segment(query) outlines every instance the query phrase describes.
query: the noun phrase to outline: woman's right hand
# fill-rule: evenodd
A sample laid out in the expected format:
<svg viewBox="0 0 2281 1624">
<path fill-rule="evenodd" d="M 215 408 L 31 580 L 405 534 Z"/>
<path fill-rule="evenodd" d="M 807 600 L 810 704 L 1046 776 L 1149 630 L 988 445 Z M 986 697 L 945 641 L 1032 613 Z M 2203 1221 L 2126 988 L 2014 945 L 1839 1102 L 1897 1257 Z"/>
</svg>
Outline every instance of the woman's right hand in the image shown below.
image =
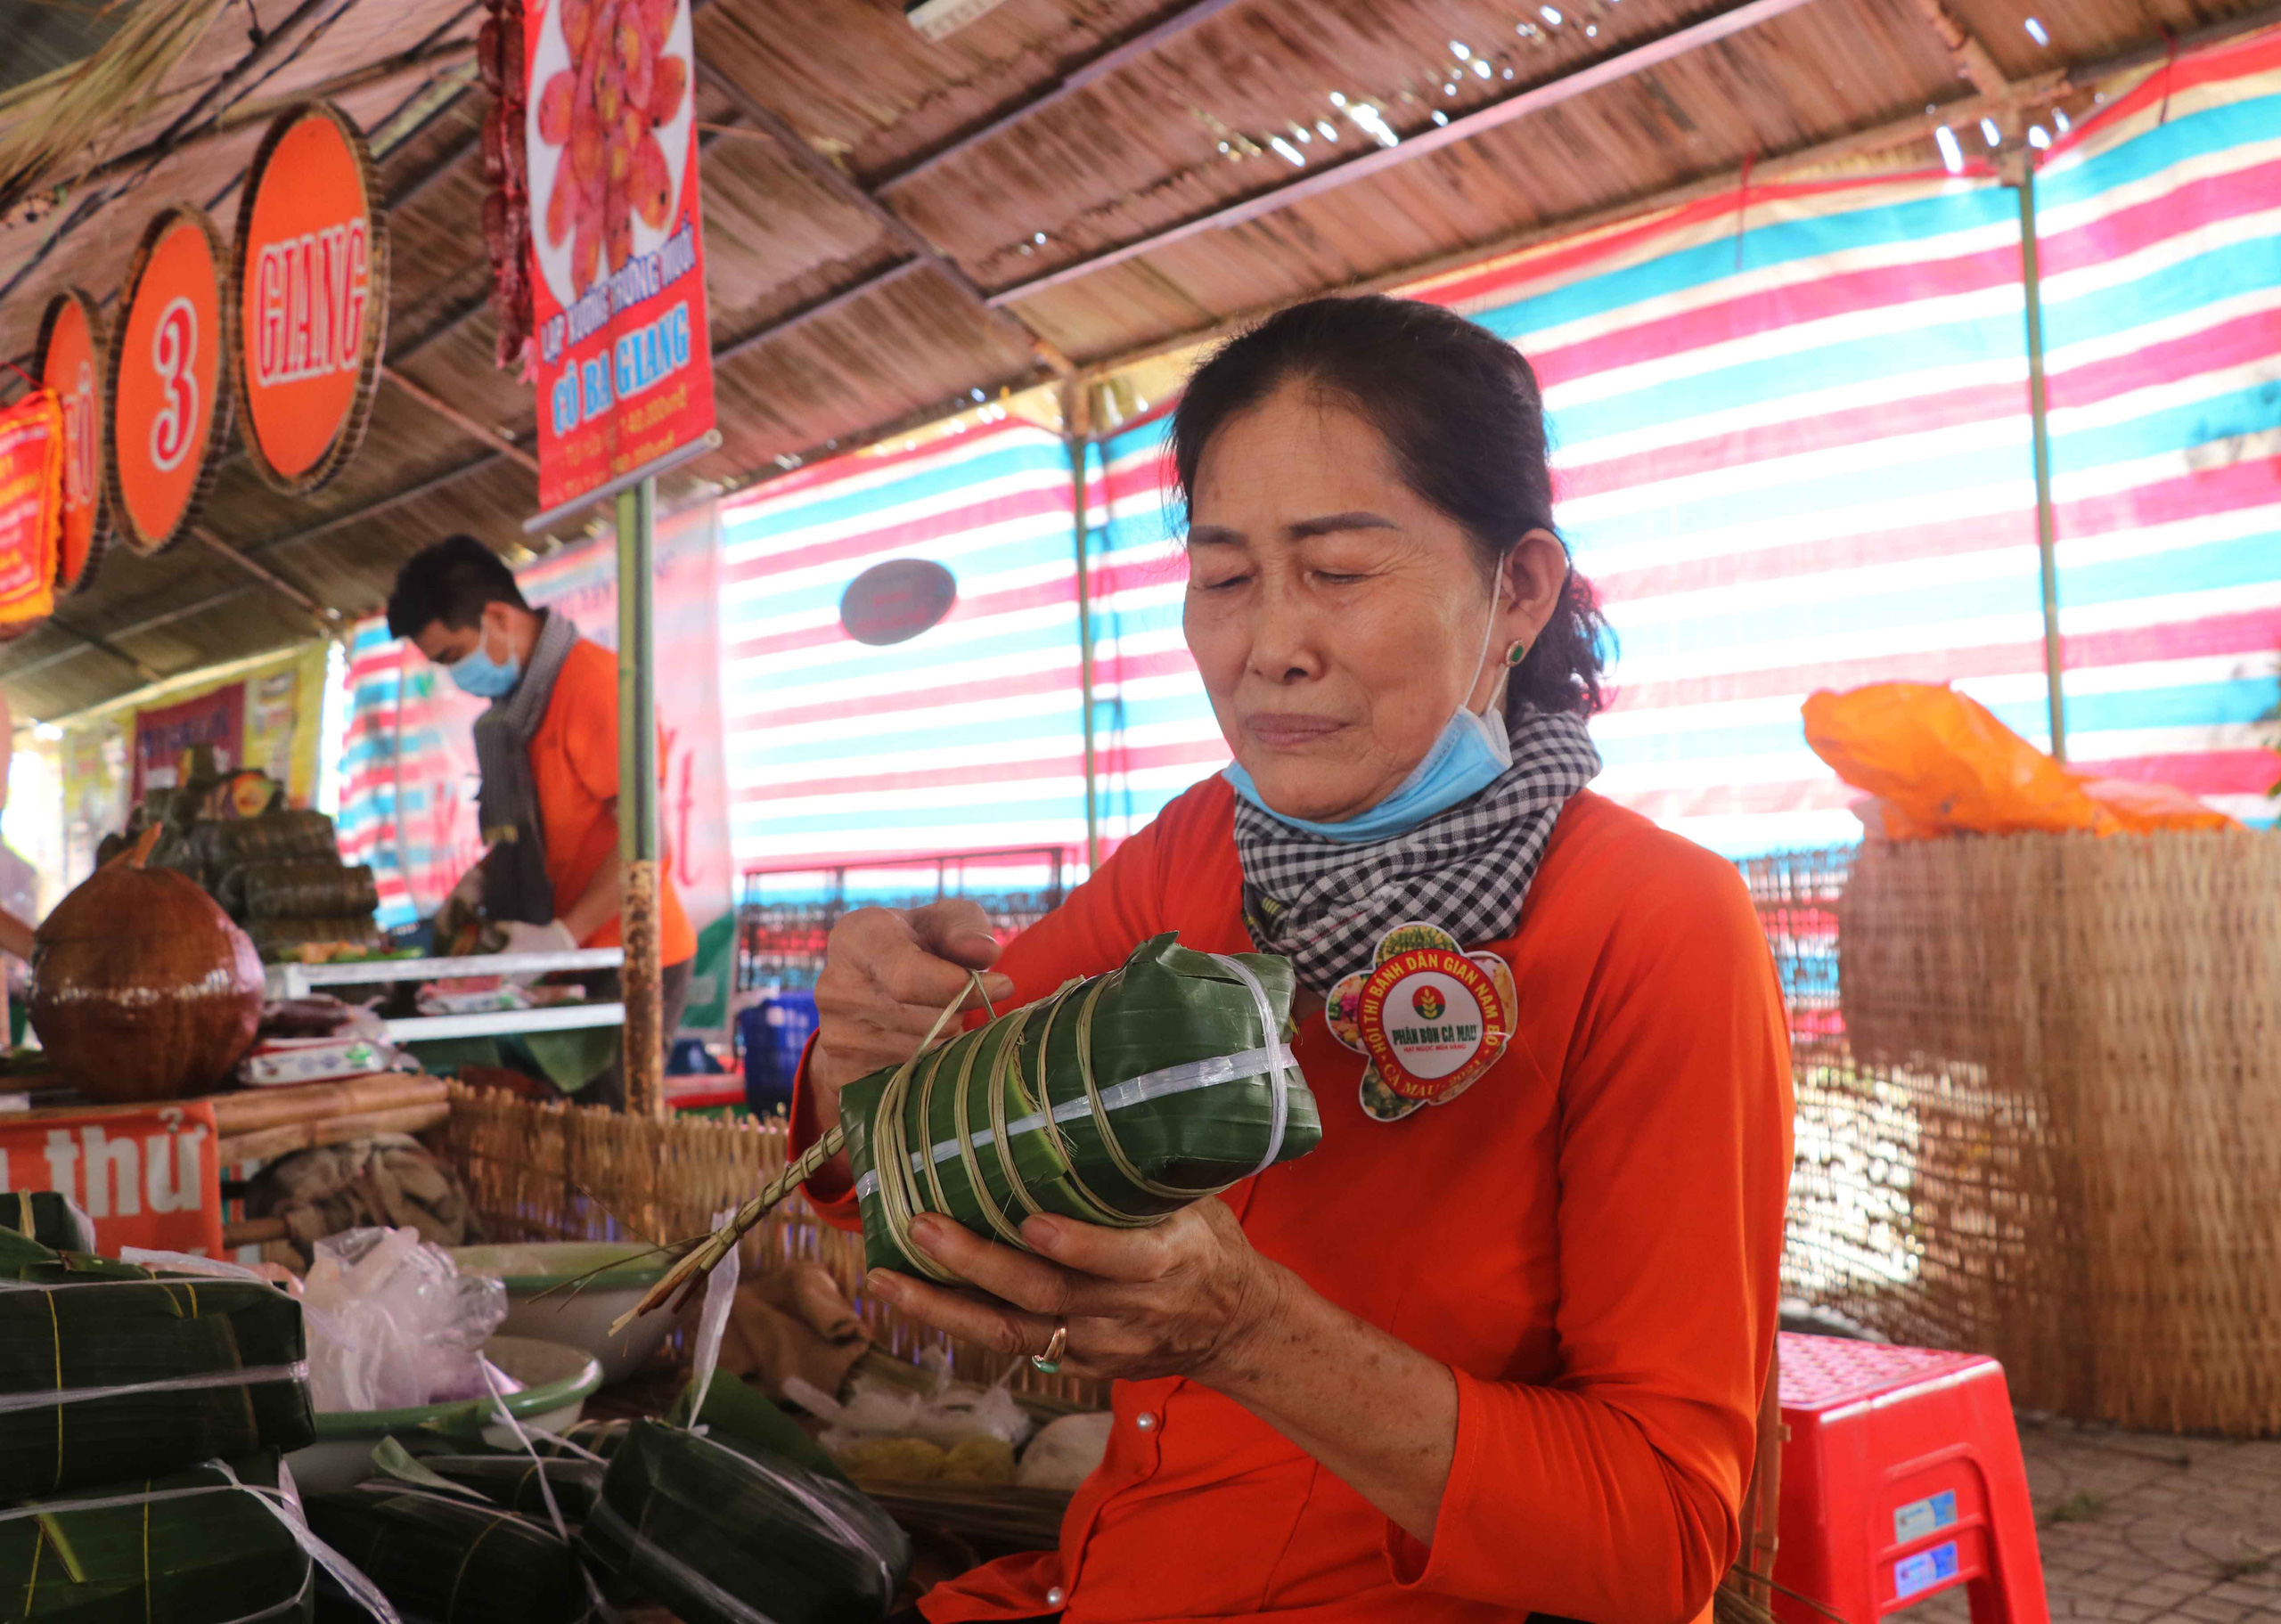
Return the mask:
<svg viewBox="0 0 2281 1624">
<path fill-rule="evenodd" d="M 806 1126 L 819 1135 L 838 1122 L 838 1095 L 846 1084 L 882 1066 L 900 1064 L 912 1055 L 948 1004 L 971 988 L 969 970 L 987 970 L 1001 952 L 984 910 L 973 901 L 953 898 L 910 911 L 865 907 L 841 917 L 830 933 L 814 996 L 821 1023 L 803 1074 L 804 1102 L 814 1115 Z M 1014 983 L 1002 974 L 984 975 L 983 985 L 993 1000 L 1010 999 Z"/>
</svg>

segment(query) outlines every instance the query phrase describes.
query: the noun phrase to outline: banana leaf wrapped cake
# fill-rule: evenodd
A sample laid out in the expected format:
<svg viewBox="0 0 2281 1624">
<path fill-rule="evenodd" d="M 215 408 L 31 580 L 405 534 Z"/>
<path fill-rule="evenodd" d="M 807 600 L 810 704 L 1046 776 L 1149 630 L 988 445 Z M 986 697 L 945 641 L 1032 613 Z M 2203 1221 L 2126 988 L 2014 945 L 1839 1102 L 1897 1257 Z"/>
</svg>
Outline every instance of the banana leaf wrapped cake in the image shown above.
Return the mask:
<svg viewBox="0 0 2281 1624">
<path fill-rule="evenodd" d="M 920 1211 L 944 1213 L 983 1236 L 1018 1246 L 1020 1222 L 1040 1212 L 1116 1227 L 1141 1227 L 1316 1146 L 1321 1133 L 1315 1104 L 1286 1044 L 1294 980 L 1287 959 L 1268 954 L 1214 955 L 1185 949 L 1168 933 L 1142 944 L 1117 971 L 1067 984 L 1052 997 L 1002 1015 L 899 1067 L 881 1069 L 846 1086 L 840 1109 L 862 1210 L 869 1264 L 952 1278 L 907 1238 L 908 1220 Z"/>
<path fill-rule="evenodd" d="M 54 1252 L 11 1231 L 0 1231 L 0 1501 L 140 1479 L 200 1462 L 298 1448 L 314 1440 L 301 1307 L 282 1291 L 254 1281 L 159 1276 L 143 1268 Z"/>
<path fill-rule="evenodd" d="M 92 1251 L 94 1242 L 92 1222 L 86 1212 L 61 1193 L 51 1190 L 0 1193 L 0 1227 L 12 1230 L 50 1249 Z"/>
<path fill-rule="evenodd" d="M 217 1464 L 0 1510 L 0 1616 L 37 1624 L 287 1624 L 309 1619 L 313 1602 L 312 1563 L 277 1512 L 264 1505 L 257 1490 L 279 1487 L 277 1456 L 267 1452 L 225 1467 Z"/>
<path fill-rule="evenodd" d="M 814 1471 L 762 1448 L 645 1419 L 634 1423 L 614 1456 L 581 1531 L 580 1547 L 610 1589 L 660 1601 L 687 1624 L 748 1624 L 756 1616 L 778 1624 L 876 1624 L 890 1609 L 910 1564 L 909 1541 L 886 1512 L 839 1477 Z"/>
<path fill-rule="evenodd" d="M 376 1479 L 346 1490 L 308 1497 L 306 1512 L 311 1530 L 361 1571 L 403 1614 L 432 1624 L 572 1624 L 589 1616 L 589 1598 L 574 1549 L 550 1528 L 478 1500 Z M 330 1615 L 363 1618 L 335 1603 L 324 1610 Z"/>
</svg>

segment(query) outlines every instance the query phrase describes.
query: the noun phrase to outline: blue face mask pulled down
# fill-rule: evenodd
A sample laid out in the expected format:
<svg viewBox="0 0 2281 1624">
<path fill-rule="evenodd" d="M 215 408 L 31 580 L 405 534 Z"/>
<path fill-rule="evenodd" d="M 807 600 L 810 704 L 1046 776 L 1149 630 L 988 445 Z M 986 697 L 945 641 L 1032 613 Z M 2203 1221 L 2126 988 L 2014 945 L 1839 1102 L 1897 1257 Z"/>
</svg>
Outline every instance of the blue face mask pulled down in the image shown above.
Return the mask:
<svg viewBox="0 0 2281 1624">
<path fill-rule="evenodd" d="M 478 698 L 498 698 L 514 690 L 521 673 L 521 660 L 511 653 L 504 662 L 491 658 L 479 642 L 470 653 L 446 667 L 455 684 L 464 691 Z"/>
<path fill-rule="evenodd" d="M 1500 715 L 1487 718 L 1462 708 L 1450 719 L 1426 755 L 1389 796 L 1350 819 L 1334 822 L 1313 821 L 1287 815 L 1265 804 L 1249 774 L 1239 764 L 1231 764 L 1222 774 L 1242 798 L 1291 828 L 1332 841 L 1353 844 L 1378 841 L 1410 832 L 1430 818 L 1479 793 L 1502 774 L 1511 763 L 1511 746 Z"/>
</svg>

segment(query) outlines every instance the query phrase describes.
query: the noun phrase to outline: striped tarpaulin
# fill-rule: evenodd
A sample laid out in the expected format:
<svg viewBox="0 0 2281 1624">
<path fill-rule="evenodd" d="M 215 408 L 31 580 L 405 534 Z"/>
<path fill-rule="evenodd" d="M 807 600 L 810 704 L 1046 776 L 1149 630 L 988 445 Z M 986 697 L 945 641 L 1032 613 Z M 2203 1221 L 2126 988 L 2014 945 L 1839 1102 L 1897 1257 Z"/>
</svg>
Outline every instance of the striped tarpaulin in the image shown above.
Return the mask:
<svg viewBox="0 0 2281 1624">
<path fill-rule="evenodd" d="M 1607 764 L 1598 788 L 1703 843 L 1736 855 L 1854 838 L 1850 791 L 1804 747 L 1798 706 L 1812 690 L 1895 678 L 1955 681 L 2038 744 L 2048 743 L 2016 194 L 1985 175 L 1933 175 L 1822 186 L 1758 187 L 1510 257 L 1409 290 L 1456 306 L 1523 347 L 1543 381 L 1555 443 L 1559 519 L 1582 568 L 1602 590 L 1616 639 L 1615 706 L 1594 727 Z M 2266 39 L 2179 62 L 2059 142 L 2039 182 L 2070 756 L 2104 774 L 2179 782 L 2243 817 L 2267 819 L 2274 759 L 2257 747 L 2257 718 L 2275 704 L 2281 632 L 2281 43 Z M 1178 638 L 1181 571 L 1155 421 L 1106 446 L 1110 510 L 1098 631 L 1108 803 L 1124 833 L 1226 755 Z"/>
<path fill-rule="evenodd" d="M 1070 457 L 1059 438 L 1016 418 L 999 418 L 914 448 L 845 458 L 771 482 L 758 499 L 722 508 L 724 703 L 732 844 L 740 869 L 834 863 L 987 848 L 1054 846 L 1081 862 L 1086 833 Z M 957 598 L 944 620 L 907 641 L 879 647 L 855 641 L 840 623 L 842 595 L 865 567 L 897 559 L 929 559 L 952 572 Z"/>
<path fill-rule="evenodd" d="M 377 617 L 358 624 L 351 635 L 347 677 L 348 701 L 338 830 L 344 861 L 372 865 L 380 895 L 379 920 L 384 927 L 397 927 L 432 915 L 454 884 L 481 853 L 474 806 L 478 776 L 470 728 L 484 704 L 461 693 L 410 644 L 389 637 L 384 619 Z"/>
</svg>

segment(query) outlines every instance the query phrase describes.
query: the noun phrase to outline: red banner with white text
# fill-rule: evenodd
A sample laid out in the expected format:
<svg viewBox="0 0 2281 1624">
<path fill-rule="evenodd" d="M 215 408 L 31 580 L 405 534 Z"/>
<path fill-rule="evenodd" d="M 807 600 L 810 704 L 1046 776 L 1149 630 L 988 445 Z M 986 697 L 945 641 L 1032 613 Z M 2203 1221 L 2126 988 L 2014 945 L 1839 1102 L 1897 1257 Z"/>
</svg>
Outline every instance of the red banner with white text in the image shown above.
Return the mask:
<svg viewBox="0 0 2281 1624">
<path fill-rule="evenodd" d="M 527 61 L 526 139 L 531 213 L 533 325 L 536 331 L 541 510 L 555 508 L 695 441 L 713 429 L 715 409 L 701 240 L 690 0 L 527 0 L 524 20 Z"/>
<path fill-rule="evenodd" d="M 80 1205 L 93 1220 L 98 1253 L 115 1257 L 125 1245 L 217 1256 L 224 1251 L 217 1124 L 211 1102 L 184 1102 L 122 1109 L 94 1108 L 81 1114 L 39 1117 L 0 1124 L 0 1192 L 58 1191 Z"/>
</svg>

